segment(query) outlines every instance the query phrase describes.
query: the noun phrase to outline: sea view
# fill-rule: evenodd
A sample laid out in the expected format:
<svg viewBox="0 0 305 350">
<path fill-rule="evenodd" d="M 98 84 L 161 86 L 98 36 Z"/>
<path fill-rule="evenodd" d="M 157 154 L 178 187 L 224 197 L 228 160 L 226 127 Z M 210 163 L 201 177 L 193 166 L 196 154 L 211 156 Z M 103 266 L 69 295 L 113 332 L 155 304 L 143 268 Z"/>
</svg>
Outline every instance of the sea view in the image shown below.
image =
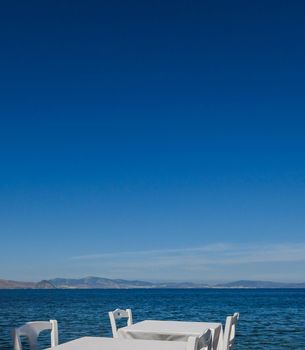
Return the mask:
<svg viewBox="0 0 305 350">
<path fill-rule="evenodd" d="M 305 1 L 143 0 L 90 1 L 18 0 L 0 2 L 0 298 L 0 350 L 85 350 L 305 350 L 305 109 L 304 96 L 305 74 Z"/>
<path fill-rule="evenodd" d="M 10 337 L 10 331 L 13 326 L 18 326 L 30 320 L 40 320 L 57 319 L 59 327 L 59 339 L 60 343 L 84 336 L 112 336 L 107 312 L 119 307 L 132 309 L 135 323 L 146 319 L 171 320 L 206 321 L 225 322 L 226 316 L 236 311 L 240 312 L 240 319 L 237 329 L 236 350 L 274 350 L 289 349 L 300 350 L 305 348 L 305 325 L 304 321 L 305 307 L 305 289 L 170 289 L 146 290 L 142 289 L 128 290 L 0 290 L 0 350 L 9 350 L 13 349 Z M 49 336 L 41 336 L 41 347 L 47 347 L 49 343 Z"/>
</svg>

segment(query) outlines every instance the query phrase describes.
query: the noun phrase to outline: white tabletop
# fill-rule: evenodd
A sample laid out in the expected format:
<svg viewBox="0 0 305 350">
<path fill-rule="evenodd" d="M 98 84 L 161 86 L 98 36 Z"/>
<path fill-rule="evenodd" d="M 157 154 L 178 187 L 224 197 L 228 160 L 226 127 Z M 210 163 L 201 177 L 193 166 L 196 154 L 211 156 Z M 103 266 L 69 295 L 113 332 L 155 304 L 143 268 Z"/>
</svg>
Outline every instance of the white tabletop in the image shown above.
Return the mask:
<svg viewBox="0 0 305 350">
<path fill-rule="evenodd" d="M 162 340 L 187 341 L 189 336 L 195 336 L 200 337 L 207 329 L 211 329 L 212 333 L 212 350 L 218 350 L 222 349 L 223 332 L 221 323 L 197 322 L 171 321 L 163 321 L 147 320 L 125 327 L 118 329 L 118 334 L 120 338 L 129 339 L 139 339 Z"/>
<path fill-rule="evenodd" d="M 64 343 L 47 350 L 144 350 L 186 350 L 187 347 L 186 342 L 180 342 L 176 341 L 172 342 L 165 341 L 149 340 L 135 340 L 119 339 L 99 337 L 84 337 L 65 343 Z"/>
</svg>

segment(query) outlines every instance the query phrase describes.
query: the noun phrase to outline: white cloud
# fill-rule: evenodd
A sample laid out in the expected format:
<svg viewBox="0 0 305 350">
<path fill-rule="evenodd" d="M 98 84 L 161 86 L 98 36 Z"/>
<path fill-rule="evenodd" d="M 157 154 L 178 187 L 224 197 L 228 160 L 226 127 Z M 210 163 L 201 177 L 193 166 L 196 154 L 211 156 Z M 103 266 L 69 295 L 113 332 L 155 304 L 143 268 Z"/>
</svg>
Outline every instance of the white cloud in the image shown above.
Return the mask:
<svg viewBox="0 0 305 350">
<path fill-rule="evenodd" d="M 297 244 L 234 244 L 220 243 L 197 247 L 192 247 L 180 249 L 148 250 L 90 254 L 71 257 L 68 264 L 90 273 L 94 272 L 109 277 L 142 278 L 146 279 L 199 280 L 205 281 L 212 280 L 231 280 L 237 278 L 253 278 L 257 276 L 264 279 L 264 275 L 268 279 L 273 276 L 275 280 L 289 279 L 290 273 L 284 271 L 286 266 L 293 264 L 294 279 L 305 279 L 297 270 L 296 266 L 305 266 L 305 242 Z M 282 269 L 284 273 L 279 273 Z"/>
<path fill-rule="evenodd" d="M 269 244 L 261 245 L 239 244 L 232 244 L 218 243 L 204 246 L 181 249 L 146 250 L 138 251 L 125 251 L 105 253 L 91 254 L 76 256 L 70 258 L 71 261 L 95 261 L 107 259 L 126 259 L 135 261 L 144 257 L 152 259 L 156 258 L 169 261 L 178 259 L 179 263 L 183 259 L 192 259 L 192 261 L 203 261 L 207 263 L 234 264 L 254 262 L 299 261 L 305 261 L 305 243 L 295 244 Z"/>
</svg>

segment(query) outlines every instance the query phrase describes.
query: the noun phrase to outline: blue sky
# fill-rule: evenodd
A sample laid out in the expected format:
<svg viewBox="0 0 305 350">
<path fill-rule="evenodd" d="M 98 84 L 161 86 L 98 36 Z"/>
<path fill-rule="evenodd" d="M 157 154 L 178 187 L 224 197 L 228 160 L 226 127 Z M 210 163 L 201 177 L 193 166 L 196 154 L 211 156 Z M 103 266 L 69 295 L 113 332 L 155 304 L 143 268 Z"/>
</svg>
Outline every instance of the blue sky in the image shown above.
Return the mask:
<svg viewBox="0 0 305 350">
<path fill-rule="evenodd" d="M 0 19 L 0 229 L 1 239 L 0 278 L 28 280 L 57 277 L 79 277 L 87 275 L 155 280 L 189 280 L 212 281 L 242 279 L 257 279 L 305 281 L 305 106 L 304 102 L 305 54 L 305 3 L 300 1 L 257 1 L 251 4 L 243 1 L 156 1 L 149 3 L 141 1 L 43 1 L 8 1 L 1 4 Z"/>
</svg>

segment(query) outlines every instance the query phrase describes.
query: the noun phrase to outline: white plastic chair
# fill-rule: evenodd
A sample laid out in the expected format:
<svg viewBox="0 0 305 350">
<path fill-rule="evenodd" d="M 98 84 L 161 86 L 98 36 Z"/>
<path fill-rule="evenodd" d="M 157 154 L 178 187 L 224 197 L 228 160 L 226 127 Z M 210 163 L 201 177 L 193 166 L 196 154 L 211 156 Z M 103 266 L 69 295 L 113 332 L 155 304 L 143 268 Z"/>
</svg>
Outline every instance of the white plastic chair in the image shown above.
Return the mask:
<svg viewBox="0 0 305 350">
<path fill-rule="evenodd" d="M 234 313 L 233 316 L 228 316 L 226 319 L 226 321 L 224 333 L 223 350 L 229 350 L 233 349 L 236 333 L 236 328 L 237 322 L 239 318 L 239 313 Z"/>
<path fill-rule="evenodd" d="M 186 350 L 198 350 L 199 338 L 194 336 L 191 336 L 188 338 Z"/>
<path fill-rule="evenodd" d="M 210 329 L 208 329 L 199 337 L 191 336 L 188 338 L 187 345 L 187 350 L 211 350 L 212 348 L 212 333 Z"/>
<path fill-rule="evenodd" d="M 21 336 L 27 337 L 29 344 L 31 350 L 38 350 L 38 337 L 41 332 L 45 330 L 51 330 L 51 347 L 55 347 L 58 343 L 58 326 L 56 320 L 51 320 L 49 321 L 40 321 L 28 322 L 22 326 L 13 330 L 12 334 L 13 336 L 14 350 L 22 350 Z"/>
<path fill-rule="evenodd" d="M 124 318 L 127 318 L 127 324 L 128 326 L 132 325 L 133 322 L 132 317 L 132 313 L 131 309 L 121 310 L 122 309 L 117 309 L 108 313 L 109 315 L 111 325 L 113 336 L 113 338 L 118 338 L 118 334 L 117 332 L 118 328 L 117 327 L 116 320 Z"/>
</svg>

